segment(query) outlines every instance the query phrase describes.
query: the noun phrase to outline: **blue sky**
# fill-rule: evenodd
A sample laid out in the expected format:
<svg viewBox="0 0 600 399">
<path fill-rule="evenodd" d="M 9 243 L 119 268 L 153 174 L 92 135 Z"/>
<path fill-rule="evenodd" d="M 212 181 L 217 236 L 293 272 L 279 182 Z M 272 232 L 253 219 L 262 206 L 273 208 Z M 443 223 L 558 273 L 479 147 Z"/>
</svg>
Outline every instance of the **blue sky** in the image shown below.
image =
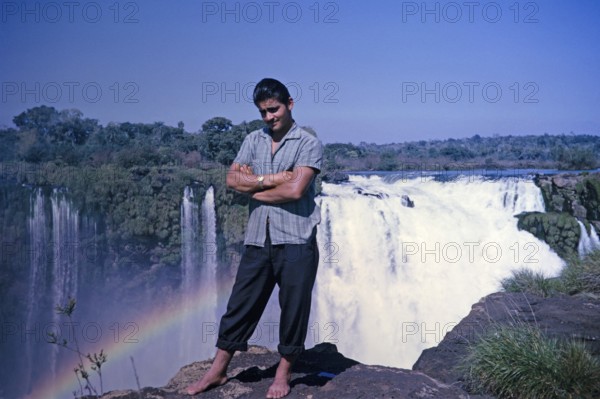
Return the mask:
<svg viewBox="0 0 600 399">
<path fill-rule="evenodd" d="M 187 131 L 197 131 L 208 118 L 222 115 L 236 123 L 260 117 L 249 97 L 254 83 L 264 77 L 274 77 L 288 84 L 297 101 L 293 116 L 300 124 L 314 127 L 324 142 L 369 142 L 382 143 L 492 135 L 551 134 L 600 134 L 600 2 L 596 0 L 492 1 L 206 1 L 192 0 L 162 1 L 2 1 L 0 20 L 0 80 L 2 84 L 0 126 L 12 126 L 12 118 L 25 109 L 44 104 L 60 108 L 75 108 L 104 124 L 113 121 L 184 123 Z"/>
</svg>

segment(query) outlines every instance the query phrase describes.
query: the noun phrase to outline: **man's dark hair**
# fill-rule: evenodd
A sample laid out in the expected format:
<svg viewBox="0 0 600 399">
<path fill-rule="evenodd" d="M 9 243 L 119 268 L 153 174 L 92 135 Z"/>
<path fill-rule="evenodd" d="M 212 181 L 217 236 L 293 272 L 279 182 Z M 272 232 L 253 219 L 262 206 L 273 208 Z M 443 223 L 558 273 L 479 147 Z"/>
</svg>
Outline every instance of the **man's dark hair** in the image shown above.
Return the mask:
<svg viewBox="0 0 600 399">
<path fill-rule="evenodd" d="M 253 98 L 254 104 L 258 106 L 259 103 L 266 100 L 274 98 L 283 104 L 289 104 L 290 94 L 288 90 L 284 84 L 275 79 L 269 78 L 264 78 L 257 84 L 254 90 L 253 94 Z"/>
</svg>

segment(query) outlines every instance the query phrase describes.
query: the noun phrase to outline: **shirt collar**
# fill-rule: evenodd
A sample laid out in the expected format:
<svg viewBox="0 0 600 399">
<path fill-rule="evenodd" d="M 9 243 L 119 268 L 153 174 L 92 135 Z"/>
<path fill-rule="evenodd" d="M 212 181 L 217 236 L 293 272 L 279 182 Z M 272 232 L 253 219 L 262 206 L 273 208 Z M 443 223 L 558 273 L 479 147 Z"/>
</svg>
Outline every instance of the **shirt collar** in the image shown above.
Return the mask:
<svg viewBox="0 0 600 399">
<path fill-rule="evenodd" d="M 281 141 L 282 142 L 288 139 L 296 139 L 300 138 L 300 129 L 296 122 L 294 121 L 288 132 L 285 134 Z M 261 135 L 265 138 L 271 139 L 272 137 L 267 126 L 266 128 L 261 129 Z"/>
</svg>

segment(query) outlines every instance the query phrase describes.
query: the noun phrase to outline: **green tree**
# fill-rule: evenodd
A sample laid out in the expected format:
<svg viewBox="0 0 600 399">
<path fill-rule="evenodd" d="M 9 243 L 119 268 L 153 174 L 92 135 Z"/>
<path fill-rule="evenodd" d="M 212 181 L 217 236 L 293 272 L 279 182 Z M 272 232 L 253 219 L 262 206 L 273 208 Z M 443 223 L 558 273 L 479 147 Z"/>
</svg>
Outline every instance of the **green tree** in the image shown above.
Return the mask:
<svg viewBox="0 0 600 399">
<path fill-rule="evenodd" d="M 40 134 L 44 135 L 49 133 L 50 129 L 60 121 L 60 114 L 54 107 L 42 106 L 31 108 L 21 113 L 13 118 L 13 123 L 21 130 L 37 129 Z"/>
<path fill-rule="evenodd" d="M 245 123 L 234 126 L 230 120 L 222 117 L 216 117 L 205 122 L 202 126 L 202 130 L 200 142 L 201 150 L 204 156 L 211 160 L 216 161 L 224 165 L 228 165 L 232 163 L 235 158 L 243 140 L 249 132 L 249 125 Z"/>
</svg>

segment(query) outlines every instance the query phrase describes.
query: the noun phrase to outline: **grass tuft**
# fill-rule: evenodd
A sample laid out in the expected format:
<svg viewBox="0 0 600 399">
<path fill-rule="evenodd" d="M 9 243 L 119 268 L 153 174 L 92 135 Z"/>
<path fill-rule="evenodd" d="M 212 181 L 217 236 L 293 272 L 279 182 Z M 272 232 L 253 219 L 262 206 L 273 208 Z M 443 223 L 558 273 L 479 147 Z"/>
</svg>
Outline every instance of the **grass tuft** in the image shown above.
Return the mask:
<svg viewBox="0 0 600 399">
<path fill-rule="evenodd" d="M 563 291 L 562 281 L 558 279 L 545 277 L 542 273 L 532 271 L 528 269 L 521 269 L 513 271 L 513 275 L 510 277 L 502 280 L 501 283 L 503 290 L 507 292 L 525 292 L 535 294 L 543 297 L 547 297 Z"/>
<path fill-rule="evenodd" d="M 514 271 L 512 276 L 502 280 L 501 285 L 504 291 L 509 292 L 522 292 L 534 294 L 544 297 L 555 295 L 559 293 L 563 293 L 571 295 L 578 294 L 583 294 L 595 296 L 600 295 L 600 249 L 589 254 L 582 259 L 576 258 L 569 259 L 558 278 L 547 278 L 542 273 L 536 272 L 526 269 L 521 269 Z"/>
<path fill-rule="evenodd" d="M 571 259 L 563 270 L 560 277 L 564 284 L 566 293 L 571 294 L 588 293 L 586 294 L 600 295 L 600 250 L 597 250 L 580 259 Z"/>
<path fill-rule="evenodd" d="M 547 337 L 536 327 L 522 325 L 514 326 L 499 326 L 470 347 L 463 366 L 469 388 L 477 392 L 488 392 L 500 398 L 600 398 L 600 363 L 592 356 L 583 343 L 576 341 L 562 341 Z"/>
</svg>

